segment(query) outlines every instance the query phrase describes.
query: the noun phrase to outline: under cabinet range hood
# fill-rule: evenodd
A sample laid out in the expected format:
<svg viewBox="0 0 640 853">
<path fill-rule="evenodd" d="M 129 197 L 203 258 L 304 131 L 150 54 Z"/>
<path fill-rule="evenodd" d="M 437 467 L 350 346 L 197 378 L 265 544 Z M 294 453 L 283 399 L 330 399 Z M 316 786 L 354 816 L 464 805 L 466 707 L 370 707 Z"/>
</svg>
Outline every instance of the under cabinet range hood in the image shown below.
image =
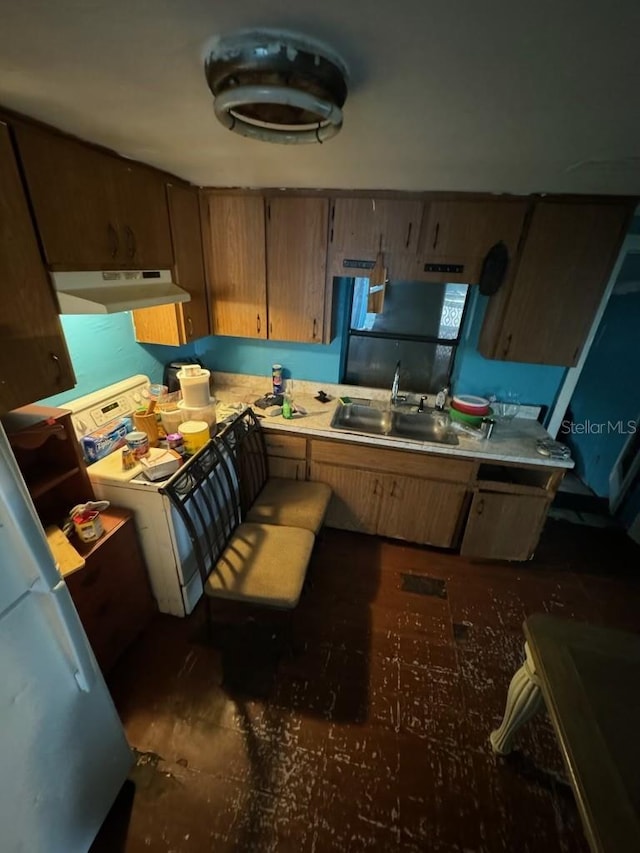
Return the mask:
<svg viewBox="0 0 640 853">
<path fill-rule="evenodd" d="M 163 305 L 190 301 L 190 294 L 175 284 L 172 279 L 170 270 L 129 270 L 125 271 L 80 271 L 51 273 L 60 309 L 60 314 L 107 314 Z"/>
</svg>

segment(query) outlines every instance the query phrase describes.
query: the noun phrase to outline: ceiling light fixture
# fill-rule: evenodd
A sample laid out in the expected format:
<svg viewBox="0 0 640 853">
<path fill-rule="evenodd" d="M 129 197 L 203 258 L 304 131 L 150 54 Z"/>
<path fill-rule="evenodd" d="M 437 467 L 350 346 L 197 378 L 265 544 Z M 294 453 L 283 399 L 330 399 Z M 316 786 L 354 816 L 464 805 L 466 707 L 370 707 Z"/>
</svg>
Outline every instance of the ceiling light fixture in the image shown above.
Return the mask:
<svg viewBox="0 0 640 853">
<path fill-rule="evenodd" d="M 219 121 L 230 130 L 254 139 L 280 143 L 321 143 L 335 136 L 341 130 L 343 119 L 342 110 L 347 94 L 347 71 L 344 63 L 325 46 L 306 37 L 275 30 L 253 30 L 215 39 L 205 50 L 205 71 L 207 82 L 214 96 L 214 110 Z"/>
</svg>

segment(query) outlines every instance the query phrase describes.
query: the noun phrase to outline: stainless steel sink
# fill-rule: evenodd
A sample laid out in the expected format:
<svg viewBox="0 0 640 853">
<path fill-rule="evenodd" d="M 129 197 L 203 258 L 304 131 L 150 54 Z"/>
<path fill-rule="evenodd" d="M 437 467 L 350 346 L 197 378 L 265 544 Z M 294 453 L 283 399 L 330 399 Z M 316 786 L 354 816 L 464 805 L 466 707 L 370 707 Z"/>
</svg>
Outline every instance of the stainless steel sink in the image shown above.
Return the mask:
<svg viewBox="0 0 640 853">
<path fill-rule="evenodd" d="M 363 432 L 378 435 L 388 435 L 392 425 L 392 415 L 390 411 L 362 404 L 351 403 L 344 405 L 339 404 L 333 417 L 331 424 L 333 428 L 358 432 Z"/>
<path fill-rule="evenodd" d="M 388 436 L 453 445 L 458 445 L 458 438 L 451 429 L 447 416 L 442 413 L 433 411 L 417 412 L 398 411 L 394 409 L 383 408 L 379 405 L 363 403 L 338 404 L 330 425 L 335 429 L 367 434 Z"/>
<path fill-rule="evenodd" d="M 453 431 L 446 415 L 439 412 L 426 412 L 413 414 L 393 412 L 392 433 L 390 434 L 420 441 L 426 441 L 454 445 L 458 445 L 458 439 Z"/>
</svg>

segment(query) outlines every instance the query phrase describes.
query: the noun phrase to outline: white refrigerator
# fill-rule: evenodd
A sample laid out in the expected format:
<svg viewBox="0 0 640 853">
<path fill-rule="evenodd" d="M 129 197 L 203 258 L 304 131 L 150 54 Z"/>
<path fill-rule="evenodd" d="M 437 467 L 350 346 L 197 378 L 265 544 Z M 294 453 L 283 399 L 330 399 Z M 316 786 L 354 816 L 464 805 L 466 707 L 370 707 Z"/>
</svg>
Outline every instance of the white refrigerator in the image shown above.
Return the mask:
<svg viewBox="0 0 640 853">
<path fill-rule="evenodd" d="M 114 706 L 85 635 L 66 586 L 58 572 L 5 433 L 0 424 L 0 849 L 5 853 L 74 853 L 88 850 L 131 767 L 132 755 Z"/>
</svg>

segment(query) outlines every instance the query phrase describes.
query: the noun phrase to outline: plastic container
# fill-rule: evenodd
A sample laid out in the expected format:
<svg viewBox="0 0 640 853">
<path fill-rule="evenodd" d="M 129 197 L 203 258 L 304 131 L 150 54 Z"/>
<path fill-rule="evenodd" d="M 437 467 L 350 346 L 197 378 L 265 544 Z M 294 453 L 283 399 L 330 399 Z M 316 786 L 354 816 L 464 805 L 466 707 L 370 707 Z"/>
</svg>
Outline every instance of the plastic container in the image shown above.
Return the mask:
<svg viewBox="0 0 640 853">
<path fill-rule="evenodd" d="M 210 397 L 209 379 L 210 375 L 210 371 L 200 367 L 199 365 L 194 364 L 190 365 L 184 365 L 182 369 L 176 374 L 179 381 L 185 406 L 189 408 L 202 408 L 209 405 Z"/>
<path fill-rule="evenodd" d="M 183 439 L 185 451 L 187 455 L 192 455 L 206 445 L 210 438 L 209 426 L 206 421 L 186 421 L 179 426 L 179 432 Z"/>
<path fill-rule="evenodd" d="M 88 543 L 96 541 L 102 534 L 104 530 L 98 511 L 85 510 L 84 512 L 74 515 L 73 520 L 75 531 L 82 542 Z"/>
<path fill-rule="evenodd" d="M 178 405 L 178 411 L 182 414 L 181 422 L 190 421 L 205 421 L 212 429 L 216 424 L 216 404 L 214 399 L 210 398 L 209 403 L 202 407 L 188 407 L 183 400 Z"/>
</svg>

